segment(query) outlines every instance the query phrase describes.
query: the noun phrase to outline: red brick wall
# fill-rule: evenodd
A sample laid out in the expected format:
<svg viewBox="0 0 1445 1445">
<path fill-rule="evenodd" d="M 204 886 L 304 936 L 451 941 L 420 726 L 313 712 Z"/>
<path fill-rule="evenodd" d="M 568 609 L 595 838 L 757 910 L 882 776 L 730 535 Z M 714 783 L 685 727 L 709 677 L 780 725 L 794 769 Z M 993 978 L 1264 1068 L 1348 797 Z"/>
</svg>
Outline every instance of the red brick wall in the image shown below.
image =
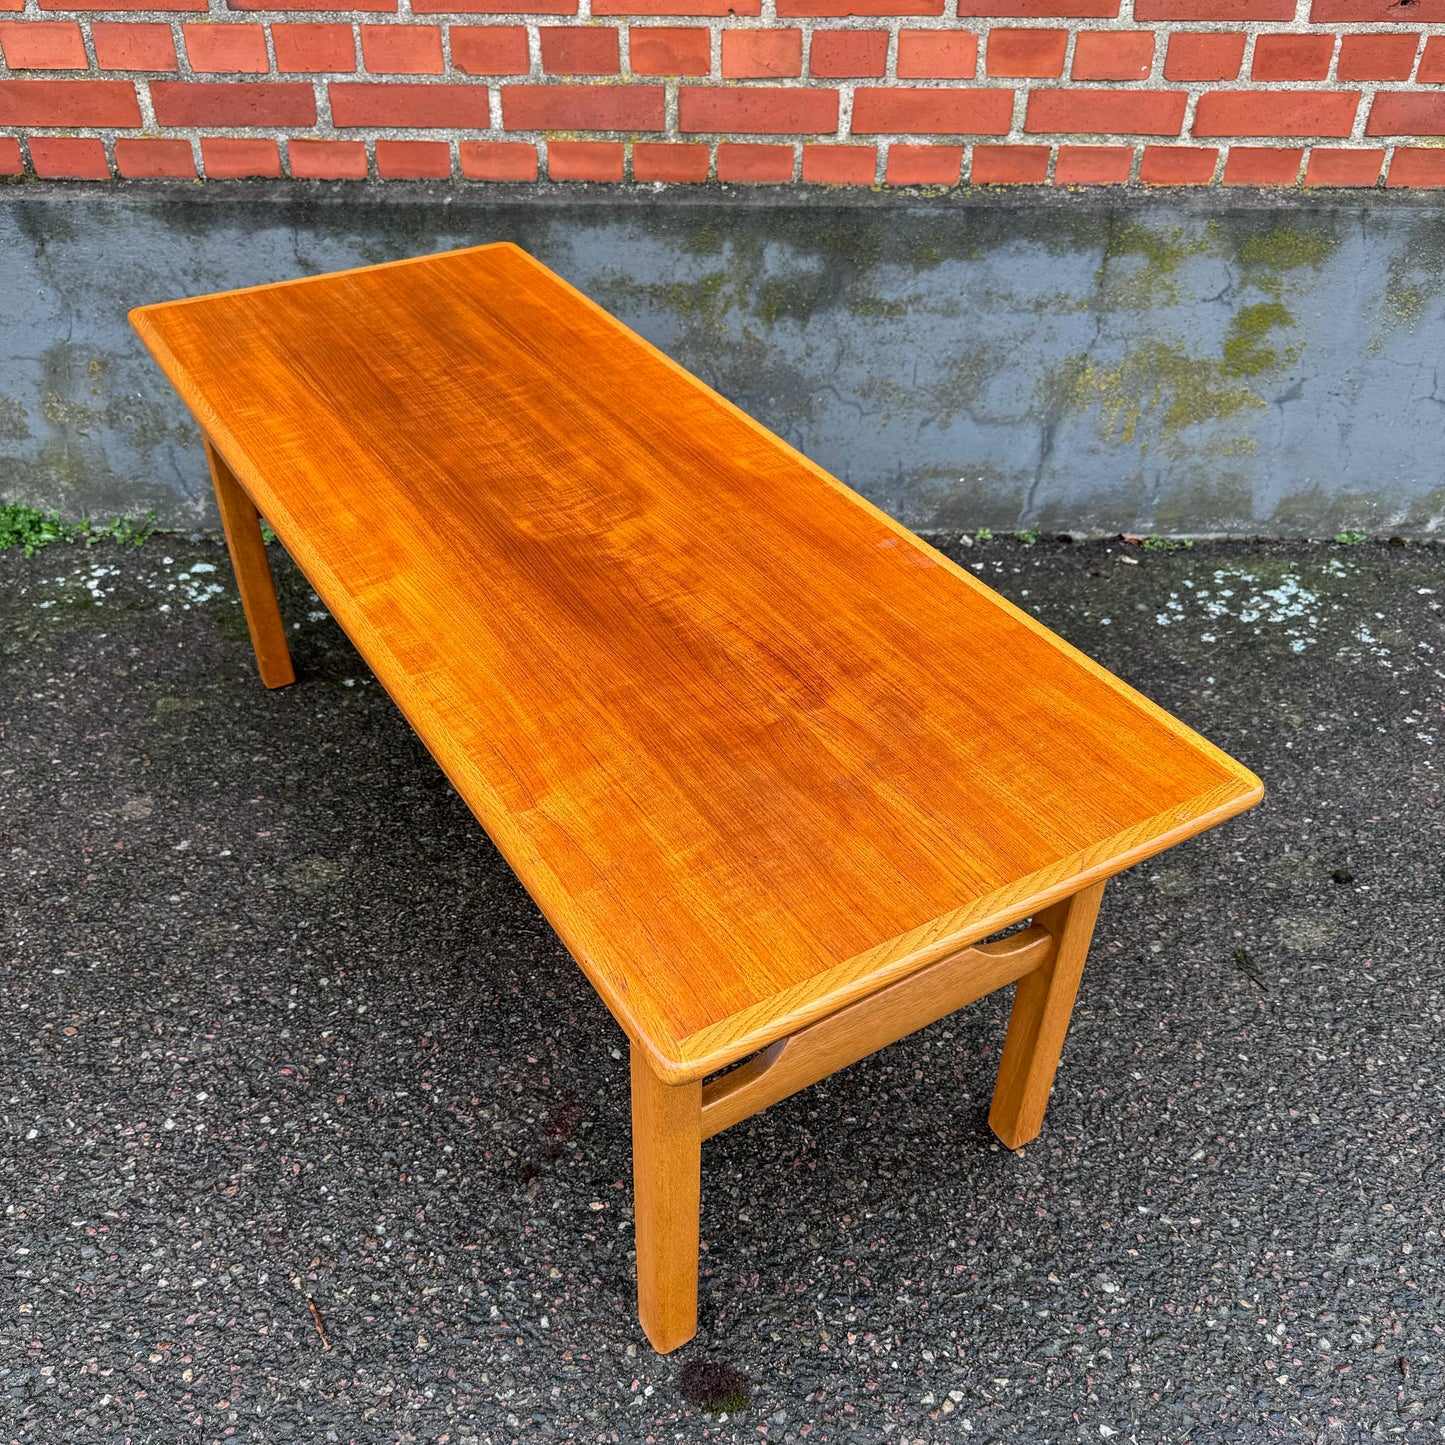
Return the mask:
<svg viewBox="0 0 1445 1445">
<path fill-rule="evenodd" d="M 537 0 L 525 14 L 506 10 L 515 0 L 373 0 L 344 11 L 310 0 L 276 11 L 255 0 L 0 0 L 0 174 L 59 179 L 281 176 L 334 179 L 687 183 L 728 182 L 911 186 L 1052 184 L 1426 186 L 1445 184 L 1445 0 Z"/>
</svg>

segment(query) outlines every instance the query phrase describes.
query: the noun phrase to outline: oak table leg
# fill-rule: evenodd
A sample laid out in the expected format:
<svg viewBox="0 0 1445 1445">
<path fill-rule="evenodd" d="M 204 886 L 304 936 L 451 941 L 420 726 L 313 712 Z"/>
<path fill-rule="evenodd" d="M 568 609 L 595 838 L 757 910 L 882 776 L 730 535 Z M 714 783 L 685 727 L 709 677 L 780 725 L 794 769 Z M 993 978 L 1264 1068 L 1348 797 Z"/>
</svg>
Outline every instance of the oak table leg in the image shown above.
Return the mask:
<svg viewBox="0 0 1445 1445">
<path fill-rule="evenodd" d="M 639 1318 L 645 1334 L 658 1353 L 670 1352 L 695 1336 L 697 1324 L 702 1119 L 700 1081 L 678 1085 L 667 1084 L 656 1076 L 641 1051 L 633 1044 L 631 1055 L 635 1232 Z"/>
<path fill-rule="evenodd" d="M 256 507 L 207 437 L 202 438 L 236 580 L 262 680 L 269 689 L 294 683 L 295 675 Z"/>
<path fill-rule="evenodd" d="M 1057 941 L 1052 960 L 1018 981 L 989 1118 L 991 1129 L 1011 1149 L 1020 1148 L 1040 1133 L 1104 887 L 1100 882 L 1039 913 L 1033 921 L 1046 927 Z"/>
</svg>

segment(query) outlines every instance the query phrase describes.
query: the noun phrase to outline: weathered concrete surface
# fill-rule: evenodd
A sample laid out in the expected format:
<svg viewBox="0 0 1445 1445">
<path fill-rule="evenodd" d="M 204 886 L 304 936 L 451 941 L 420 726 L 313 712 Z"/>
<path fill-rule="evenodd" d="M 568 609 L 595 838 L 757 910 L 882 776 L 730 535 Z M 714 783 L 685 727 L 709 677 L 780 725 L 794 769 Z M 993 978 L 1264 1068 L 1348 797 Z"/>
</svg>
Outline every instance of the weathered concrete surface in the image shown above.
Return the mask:
<svg viewBox="0 0 1445 1445">
<path fill-rule="evenodd" d="M 1111 884 L 1043 1136 L 1015 1157 L 998 1148 L 984 1122 L 1007 1005 L 995 997 L 727 1132 L 705 1149 L 703 1335 L 675 1358 L 650 1355 L 635 1324 L 624 1039 L 497 853 L 291 567 L 280 572 L 301 681 L 274 695 L 259 687 L 221 548 L 159 539 L 143 548 L 0 555 L 0 1437 L 26 1442 L 247 1441 L 785 1441 L 912 1442 L 1438 1442 L 1445 1427 L 1445 1261 L 1441 748 L 1444 555 L 1436 548 L 1202 546 L 1173 554 L 991 543 L 962 553 L 966 565 L 1260 771 L 1266 804 Z M 746 1416 L 707 1423 L 684 1399 L 681 1370 L 693 1360 L 728 1360 L 753 1381 Z M 332 1346 L 323 1352 L 305 1302 L 316 1299 Z"/>
<path fill-rule="evenodd" d="M 731 197 L 504 193 L 291 185 L 244 187 L 13 187 L 0 191 L 0 498 L 58 508 L 67 516 L 155 509 L 164 524 L 209 523 L 206 474 L 185 413 L 130 332 L 124 313 L 135 304 L 505 238 L 521 243 L 837 475 L 914 527 L 1329 535 L 1346 528 L 1425 535 L 1445 518 L 1438 358 L 1445 350 L 1445 208 L 1427 199 L 1370 193 L 1345 197 L 965 196 L 941 200 L 862 196 L 781 202 L 765 191 Z"/>
</svg>

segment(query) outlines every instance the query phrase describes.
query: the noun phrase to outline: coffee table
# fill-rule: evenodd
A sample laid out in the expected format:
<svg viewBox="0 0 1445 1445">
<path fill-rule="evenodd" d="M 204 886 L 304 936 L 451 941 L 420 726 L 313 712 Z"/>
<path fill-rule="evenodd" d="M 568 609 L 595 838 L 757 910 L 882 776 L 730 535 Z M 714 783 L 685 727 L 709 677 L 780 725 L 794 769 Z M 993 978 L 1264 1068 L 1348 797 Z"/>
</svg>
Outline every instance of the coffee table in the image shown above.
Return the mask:
<svg viewBox="0 0 1445 1445">
<path fill-rule="evenodd" d="M 989 1120 L 1000 1140 L 1017 1149 L 1039 1132 L 1106 878 L 1254 805 L 1263 789 L 1252 774 L 794 451 L 521 250 L 499 244 L 136 309 L 133 324 L 198 421 L 263 683 L 276 688 L 295 679 L 258 519 L 269 524 L 520 878 L 630 1039 L 637 1272 L 641 1325 L 657 1350 L 673 1350 L 695 1331 L 703 1139 L 998 988 L 1016 986 Z"/>
</svg>

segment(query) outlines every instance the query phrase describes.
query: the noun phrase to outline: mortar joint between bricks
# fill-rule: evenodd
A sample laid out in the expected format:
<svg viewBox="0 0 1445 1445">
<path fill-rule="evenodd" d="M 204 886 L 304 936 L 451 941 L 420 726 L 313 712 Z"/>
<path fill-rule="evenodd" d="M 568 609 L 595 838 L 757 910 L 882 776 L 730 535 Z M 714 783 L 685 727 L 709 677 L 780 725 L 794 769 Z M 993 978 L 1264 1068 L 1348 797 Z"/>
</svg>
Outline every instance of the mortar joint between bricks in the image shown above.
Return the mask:
<svg viewBox="0 0 1445 1445">
<path fill-rule="evenodd" d="M 839 85 L 839 104 L 838 125 L 831 139 L 837 143 L 843 143 L 849 140 L 852 134 L 851 129 L 855 87 L 851 82 Z"/>
</svg>

